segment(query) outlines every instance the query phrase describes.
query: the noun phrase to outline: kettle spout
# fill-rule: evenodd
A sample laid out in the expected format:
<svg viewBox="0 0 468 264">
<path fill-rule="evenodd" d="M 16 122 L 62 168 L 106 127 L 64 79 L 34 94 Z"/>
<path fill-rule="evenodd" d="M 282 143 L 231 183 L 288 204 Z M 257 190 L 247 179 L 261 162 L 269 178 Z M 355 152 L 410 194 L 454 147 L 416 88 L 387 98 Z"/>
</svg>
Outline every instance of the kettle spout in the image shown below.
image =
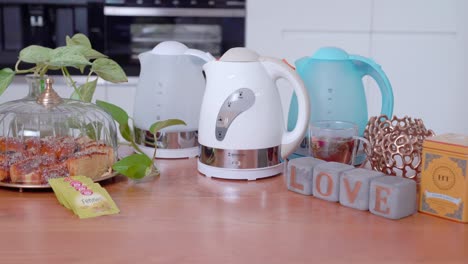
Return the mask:
<svg viewBox="0 0 468 264">
<path fill-rule="evenodd" d="M 153 54 L 149 51 L 141 53 L 138 56 L 139 62 L 141 67 L 142 67 L 143 69 L 144 65 L 151 64 L 151 61 L 155 58 L 153 57 L 158 55 Z"/>
<path fill-rule="evenodd" d="M 309 57 L 303 57 L 295 61 L 295 65 L 298 72 L 302 71 L 306 64 L 307 64 Z"/>
</svg>

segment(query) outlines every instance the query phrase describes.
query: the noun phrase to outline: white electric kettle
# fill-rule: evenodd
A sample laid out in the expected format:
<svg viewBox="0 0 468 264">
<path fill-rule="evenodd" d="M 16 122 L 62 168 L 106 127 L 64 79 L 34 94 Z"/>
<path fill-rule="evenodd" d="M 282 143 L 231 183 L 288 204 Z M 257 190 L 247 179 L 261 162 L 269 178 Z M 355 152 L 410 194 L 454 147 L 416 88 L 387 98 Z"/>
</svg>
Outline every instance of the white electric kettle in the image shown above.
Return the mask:
<svg viewBox="0 0 468 264">
<path fill-rule="evenodd" d="M 158 149 L 156 157 L 165 158 L 176 158 L 193 157 L 199 155 L 199 149 L 197 135 L 200 109 L 205 87 L 205 81 L 202 66 L 208 61 L 214 60 L 213 56 L 200 50 L 190 49 L 184 44 L 174 41 L 164 41 L 150 51 L 139 54 L 141 69 L 134 102 L 134 114 L 135 138 L 141 149 L 151 155 L 154 150 L 154 144 L 157 144 Z M 182 120 L 188 125 L 184 126 L 180 125 L 166 128 L 157 133 L 155 141 L 153 134 L 148 131 L 152 124 L 158 121 L 175 118 Z"/>
<path fill-rule="evenodd" d="M 305 135 L 309 119 L 309 100 L 306 89 L 298 75 L 288 66 L 280 60 L 260 56 L 256 53 L 246 48 L 231 48 L 219 60 L 206 63 L 203 67 L 206 75 L 207 81 L 200 114 L 199 133 L 199 141 L 201 149 L 198 164 L 198 171 L 209 177 L 252 180 L 272 176 L 280 173 L 284 170 L 282 160 L 294 151 Z M 284 108 L 282 102 L 289 102 L 293 90 L 279 92 L 276 82 L 279 78 L 284 78 L 292 84 L 298 100 L 298 118 L 295 128 L 288 132 L 286 128 L 283 111 L 288 111 L 289 105 Z"/>
</svg>

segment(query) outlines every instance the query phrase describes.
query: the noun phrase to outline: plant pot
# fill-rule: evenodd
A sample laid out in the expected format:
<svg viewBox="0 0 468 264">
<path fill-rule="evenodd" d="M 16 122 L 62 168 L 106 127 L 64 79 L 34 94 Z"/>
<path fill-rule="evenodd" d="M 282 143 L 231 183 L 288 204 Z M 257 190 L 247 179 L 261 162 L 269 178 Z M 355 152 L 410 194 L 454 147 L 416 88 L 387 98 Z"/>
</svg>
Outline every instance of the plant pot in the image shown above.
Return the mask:
<svg viewBox="0 0 468 264">
<path fill-rule="evenodd" d="M 41 76 L 33 74 L 29 74 L 25 75 L 25 78 L 29 88 L 27 96 L 22 99 L 31 100 L 36 100 L 39 95 L 41 94 L 44 89 L 45 85 L 45 80 L 46 80 L 48 76 L 47 75 Z"/>
</svg>

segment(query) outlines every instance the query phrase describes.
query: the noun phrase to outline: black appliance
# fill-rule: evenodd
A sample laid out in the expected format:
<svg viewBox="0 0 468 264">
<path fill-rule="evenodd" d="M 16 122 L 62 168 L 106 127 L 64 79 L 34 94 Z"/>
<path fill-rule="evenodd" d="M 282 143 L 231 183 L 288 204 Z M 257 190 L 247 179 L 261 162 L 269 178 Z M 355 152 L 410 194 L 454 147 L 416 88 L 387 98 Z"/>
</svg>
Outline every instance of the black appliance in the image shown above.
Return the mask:
<svg viewBox="0 0 468 264">
<path fill-rule="evenodd" d="M 105 47 L 105 53 L 126 67 L 127 75 L 139 75 L 139 69 L 138 54 L 151 49 L 161 41 L 170 40 L 175 40 L 183 43 L 189 47 L 209 52 L 215 56 L 219 56 L 230 48 L 245 45 L 245 1 L 221 0 L 106 0 L 104 8 L 106 40 Z"/>
<path fill-rule="evenodd" d="M 90 38 L 93 48 L 107 55 L 118 62 L 124 69 L 129 76 L 138 76 L 140 71 L 137 55 L 152 48 L 162 41 L 169 40 L 175 40 L 183 43 L 190 47 L 210 52 L 215 56 L 219 56 L 230 48 L 245 45 L 245 0 L 63 0 L 0 0 L 0 19 L 2 23 L 0 31 L 0 68 L 14 66 L 20 50 L 29 45 L 41 45 L 53 48 L 64 45 L 66 35 L 70 36 L 78 32 L 86 34 Z"/>
<path fill-rule="evenodd" d="M 76 33 L 83 33 L 89 36 L 97 50 L 104 50 L 104 32 L 103 1 L 81 0 L 0 0 L 0 68 L 8 67 L 13 68 L 17 60 L 20 50 L 30 45 L 40 45 L 52 48 L 65 45 L 65 40 L 67 35 L 71 36 Z"/>
</svg>

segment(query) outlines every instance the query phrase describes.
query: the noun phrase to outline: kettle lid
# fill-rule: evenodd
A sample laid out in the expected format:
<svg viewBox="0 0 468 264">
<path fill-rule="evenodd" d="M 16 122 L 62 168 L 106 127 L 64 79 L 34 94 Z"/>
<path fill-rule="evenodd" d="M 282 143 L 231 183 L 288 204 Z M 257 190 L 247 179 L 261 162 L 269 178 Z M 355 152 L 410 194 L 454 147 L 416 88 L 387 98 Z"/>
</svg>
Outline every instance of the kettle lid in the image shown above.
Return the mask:
<svg viewBox="0 0 468 264">
<path fill-rule="evenodd" d="M 322 47 L 313 54 L 312 59 L 325 60 L 347 60 L 349 59 L 349 55 L 347 52 L 340 48 L 334 47 Z"/>
<path fill-rule="evenodd" d="M 219 61 L 230 62 L 252 62 L 259 61 L 260 55 L 253 51 L 247 48 L 241 47 L 236 47 L 230 49 L 223 54 L 223 55 L 219 60 Z"/>
<path fill-rule="evenodd" d="M 175 41 L 165 41 L 160 43 L 151 50 L 150 53 L 160 55 L 183 55 L 189 48 L 185 45 L 182 43 Z"/>
</svg>

